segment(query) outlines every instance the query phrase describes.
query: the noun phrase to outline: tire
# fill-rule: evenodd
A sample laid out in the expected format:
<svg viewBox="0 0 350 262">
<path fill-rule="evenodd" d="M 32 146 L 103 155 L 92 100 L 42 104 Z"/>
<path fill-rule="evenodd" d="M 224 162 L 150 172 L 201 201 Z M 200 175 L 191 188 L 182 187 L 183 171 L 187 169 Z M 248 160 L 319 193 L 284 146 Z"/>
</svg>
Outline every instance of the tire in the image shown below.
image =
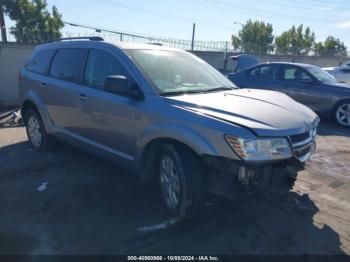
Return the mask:
<svg viewBox="0 0 350 262">
<path fill-rule="evenodd" d="M 51 147 L 52 142 L 47 133 L 44 126 L 41 118 L 37 111 L 31 109 L 26 113 L 25 118 L 25 122 L 27 135 L 30 142 L 32 146 L 36 151 L 43 152 L 49 151 Z"/>
<path fill-rule="evenodd" d="M 334 120 L 336 121 L 337 125 L 341 127 L 350 128 L 350 100 L 344 100 L 336 105 L 333 114 Z"/>
<path fill-rule="evenodd" d="M 171 144 L 166 144 L 161 147 L 160 153 L 157 156 L 157 176 L 159 183 L 160 192 L 163 204 L 170 215 L 182 218 L 191 217 L 200 211 L 203 205 L 206 192 L 205 193 L 203 177 L 201 173 L 201 169 L 200 160 L 198 156 L 190 150 L 184 146 L 180 145 L 175 146 Z M 166 181 L 166 177 L 168 177 L 168 181 Z M 169 190 L 173 190 L 171 194 Z"/>
</svg>

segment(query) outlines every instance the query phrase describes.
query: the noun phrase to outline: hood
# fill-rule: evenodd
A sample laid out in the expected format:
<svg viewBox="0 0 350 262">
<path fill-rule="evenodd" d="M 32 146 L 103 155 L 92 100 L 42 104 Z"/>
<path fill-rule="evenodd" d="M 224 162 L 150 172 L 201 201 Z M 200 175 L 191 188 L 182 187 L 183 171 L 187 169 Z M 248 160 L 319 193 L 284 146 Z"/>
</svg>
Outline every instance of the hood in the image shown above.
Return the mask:
<svg viewBox="0 0 350 262">
<path fill-rule="evenodd" d="M 327 86 L 333 88 L 331 87 L 340 88 L 344 88 L 350 91 L 350 85 L 345 83 L 335 82 L 337 83 L 334 83 L 326 84 Z"/>
<path fill-rule="evenodd" d="M 187 95 L 165 98 L 168 102 L 175 106 L 211 117 L 224 122 L 246 127 L 259 136 L 285 136 L 307 132 L 317 125 L 318 119 L 317 115 L 310 109 L 296 102 L 289 97 L 281 93 L 272 91 L 249 89 L 238 89 L 232 91 L 202 94 Z"/>
</svg>

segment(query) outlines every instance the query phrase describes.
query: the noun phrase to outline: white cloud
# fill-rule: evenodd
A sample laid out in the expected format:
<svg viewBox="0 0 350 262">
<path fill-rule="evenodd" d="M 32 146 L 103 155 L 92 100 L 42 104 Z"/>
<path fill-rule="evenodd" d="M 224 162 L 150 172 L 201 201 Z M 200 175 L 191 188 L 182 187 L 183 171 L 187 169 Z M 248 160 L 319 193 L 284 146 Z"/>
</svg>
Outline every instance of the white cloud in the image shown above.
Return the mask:
<svg viewBox="0 0 350 262">
<path fill-rule="evenodd" d="M 345 29 L 350 29 L 350 21 L 347 21 L 343 22 L 339 24 L 338 23 L 338 27 Z"/>
</svg>

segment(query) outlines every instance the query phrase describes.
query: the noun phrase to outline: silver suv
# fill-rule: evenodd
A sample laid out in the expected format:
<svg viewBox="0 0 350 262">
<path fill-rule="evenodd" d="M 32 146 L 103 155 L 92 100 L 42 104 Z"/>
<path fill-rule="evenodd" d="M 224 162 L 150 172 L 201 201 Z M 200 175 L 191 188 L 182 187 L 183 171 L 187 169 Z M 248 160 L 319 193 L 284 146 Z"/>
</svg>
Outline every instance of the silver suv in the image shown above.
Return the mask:
<svg viewBox="0 0 350 262">
<path fill-rule="evenodd" d="M 20 85 L 22 106 L 21 111 L 26 124 L 27 133 L 32 146 L 39 151 L 47 150 L 54 136 L 89 151 L 109 158 L 120 165 L 127 167 L 145 181 L 154 181 L 158 182 L 164 206 L 173 215 L 190 216 L 200 209 L 208 192 L 232 197 L 242 190 L 267 190 L 278 191 L 290 176 L 295 178 L 301 164 L 308 160 L 315 150 L 316 130 L 319 119 L 313 111 L 279 92 L 238 88 L 226 78 L 208 64 L 191 53 L 155 45 L 133 45 L 122 43 L 108 43 L 97 37 L 83 39 L 66 39 L 38 46 L 20 73 Z"/>
</svg>

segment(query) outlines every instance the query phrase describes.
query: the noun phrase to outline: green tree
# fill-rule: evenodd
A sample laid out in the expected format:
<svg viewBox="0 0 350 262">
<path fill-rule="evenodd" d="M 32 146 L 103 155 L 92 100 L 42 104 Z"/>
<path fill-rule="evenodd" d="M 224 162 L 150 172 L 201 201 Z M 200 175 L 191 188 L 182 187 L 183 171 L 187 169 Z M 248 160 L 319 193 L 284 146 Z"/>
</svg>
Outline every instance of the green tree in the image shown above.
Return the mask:
<svg viewBox="0 0 350 262">
<path fill-rule="evenodd" d="M 273 32 L 273 28 L 271 24 L 260 21 L 256 21 L 248 20 L 241 30 L 239 31 L 238 36 L 233 34 L 232 39 L 232 44 L 236 50 L 242 49 L 241 50 L 247 53 L 258 53 L 265 54 L 273 50 L 273 38 L 274 40 Z"/>
<path fill-rule="evenodd" d="M 315 55 L 322 56 L 346 56 L 347 54 L 347 48 L 344 43 L 340 41 L 341 40 L 332 36 L 329 36 L 324 42 L 324 43 L 321 42 L 315 43 L 314 47 L 314 51 Z"/>
<path fill-rule="evenodd" d="M 241 48 L 241 40 L 239 36 L 232 35 L 232 44 L 235 50 L 240 50 Z"/>
<path fill-rule="evenodd" d="M 275 42 L 276 53 L 279 54 L 302 55 L 308 55 L 312 49 L 314 45 L 315 41 L 315 34 L 308 26 L 305 30 L 302 24 L 297 27 L 293 26 L 292 28 L 287 31 L 283 32 L 280 36 L 276 37 Z"/>
<path fill-rule="evenodd" d="M 46 1 L 42 0 L 0 0 L 0 6 L 3 7 L 5 14 L 7 14 L 11 20 L 16 22 L 15 26 L 10 29 L 10 31 L 15 37 L 18 42 L 28 42 L 39 43 L 57 39 L 61 37 L 60 29 L 64 26 L 61 15 L 55 6 L 52 8 L 52 14 L 48 11 Z"/>
</svg>

